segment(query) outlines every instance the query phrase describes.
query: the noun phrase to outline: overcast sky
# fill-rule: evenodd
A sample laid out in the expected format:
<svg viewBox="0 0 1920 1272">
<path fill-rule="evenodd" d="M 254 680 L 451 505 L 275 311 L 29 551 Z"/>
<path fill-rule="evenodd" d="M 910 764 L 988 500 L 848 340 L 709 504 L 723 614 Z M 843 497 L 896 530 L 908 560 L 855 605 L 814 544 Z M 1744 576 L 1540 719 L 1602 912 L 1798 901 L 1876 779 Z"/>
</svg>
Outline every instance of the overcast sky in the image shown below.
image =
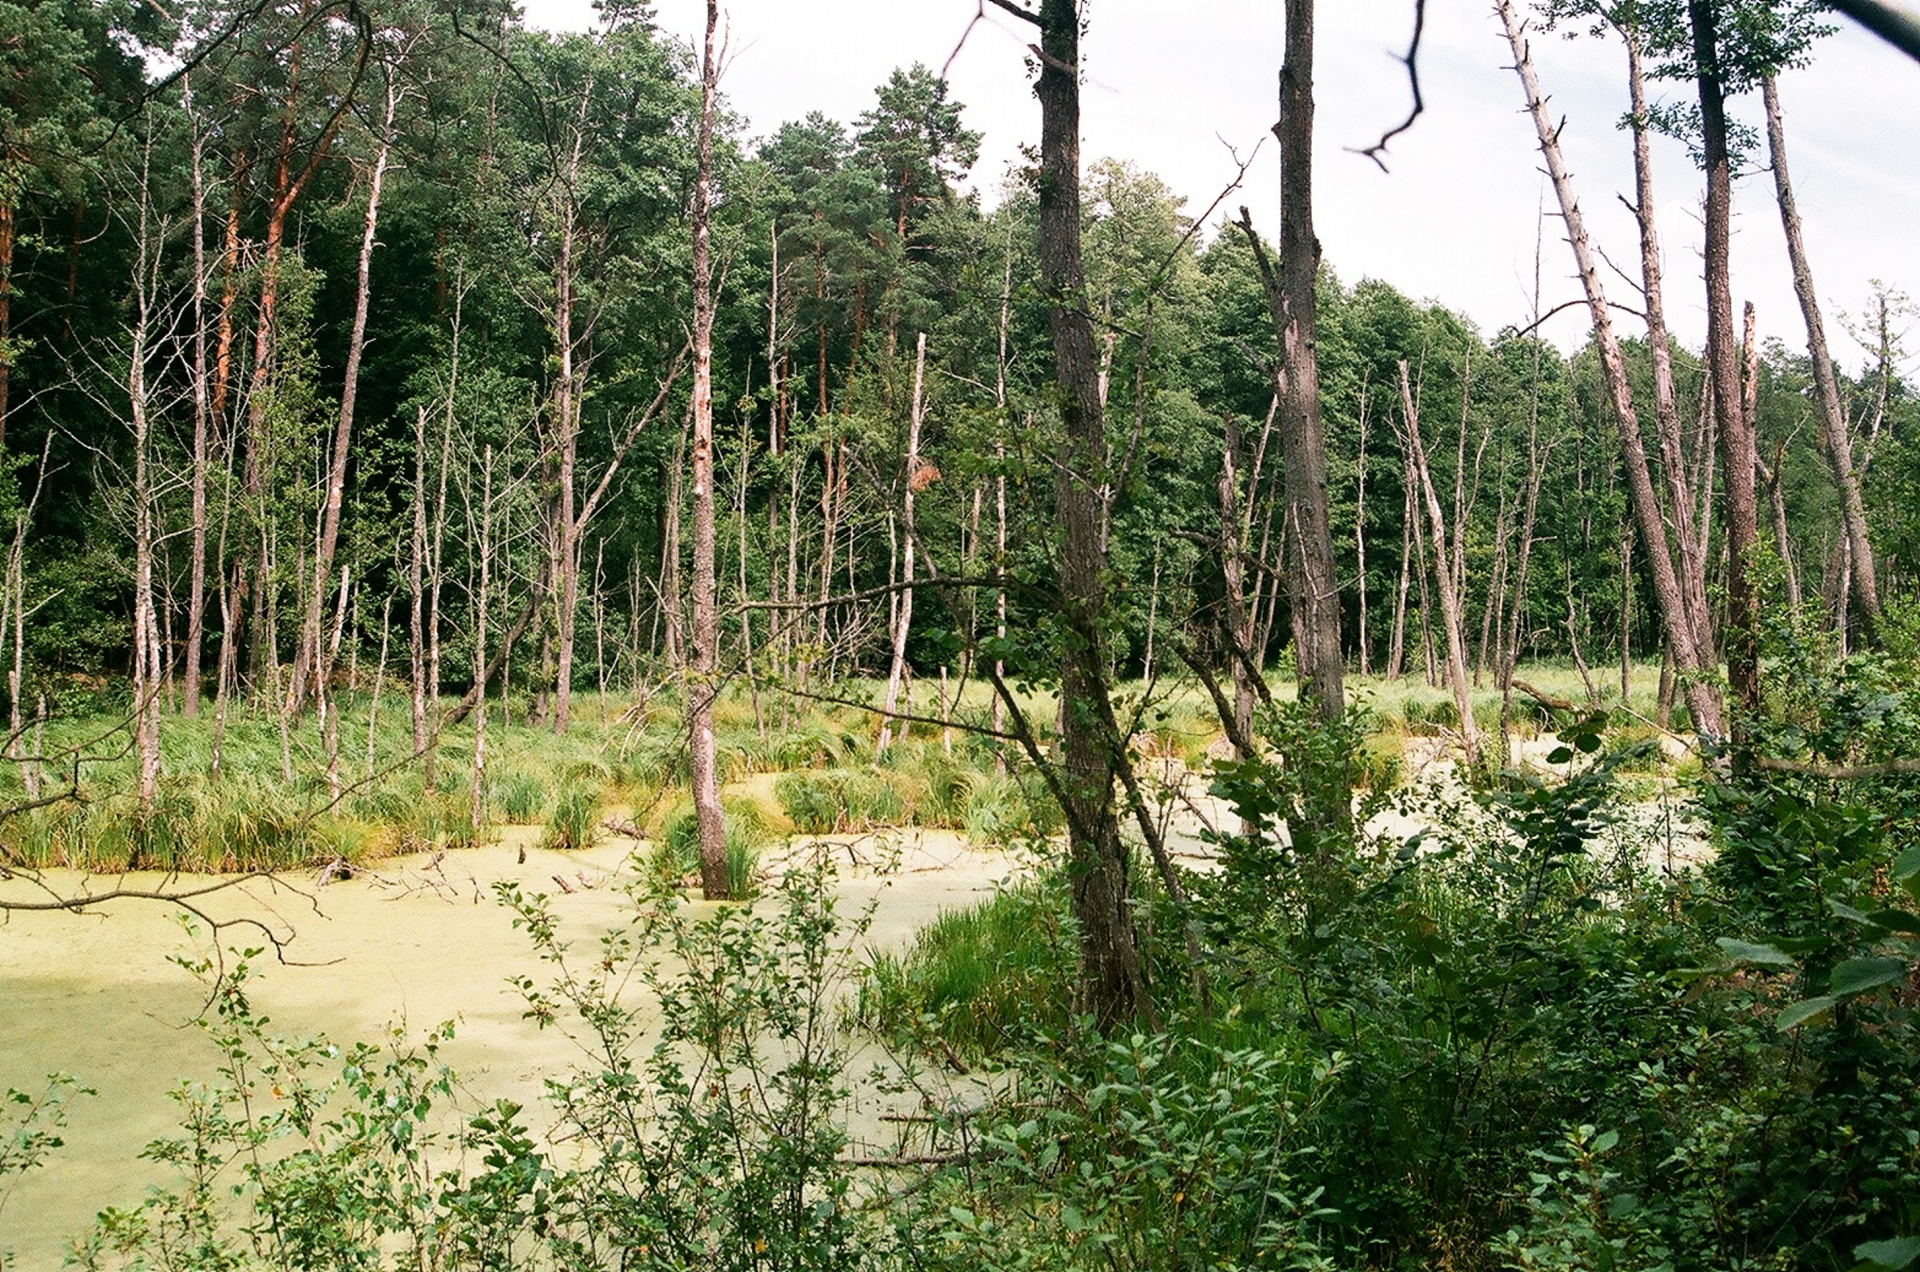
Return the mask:
<svg viewBox="0 0 1920 1272">
<path fill-rule="evenodd" d="M 1327 261 L 1347 283 L 1371 276 L 1469 314 L 1489 334 L 1530 314 L 1537 211 L 1550 198 L 1503 34 L 1487 0 L 1431 0 L 1421 62 L 1427 114 L 1392 146 L 1387 174 L 1353 152 L 1403 117 L 1410 99 L 1397 57 L 1411 31 L 1412 0 L 1321 0 L 1318 20 L 1316 214 Z M 1236 172 L 1230 147 L 1245 155 L 1266 136 L 1274 116 L 1282 37 L 1279 0 L 1092 0 L 1085 51 L 1084 158 L 1119 156 L 1163 177 L 1200 215 Z M 1863 359 L 1836 320 L 1865 306 L 1872 278 L 1920 293 L 1920 67 L 1849 27 L 1819 45 L 1814 65 L 1781 78 L 1790 159 L 1818 286 L 1838 357 L 1851 367 Z M 944 65 L 976 10 L 976 0 L 727 0 L 723 8 L 732 46 L 722 90 L 759 136 L 814 109 L 849 122 L 873 103 L 873 89 L 898 65 Z M 1592 232 L 1611 259 L 1634 271 L 1636 240 L 1630 215 L 1615 196 L 1632 191 L 1631 151 L 1617 124 L 1625 108 L 1624 57 L 1615 44 L 1540 35 L 1534 49 L 1543 85 L 1567 123 L 1562 138 Z M 1030 30 L 990 5 L 951 67 L 953 93 L 985 140 L 974 182 L 989 199 L 1021 146 L 1037 140 L 1039 117 L 1022 61 Z M 1769 175 L 1763 170 L 1736 183 L 1735 298 L 1756 303 L 1762 333 L 1805 345 Z M 1659 144 L 1655 167 L 1673 328 L 1691 344 L 1705 339 L 1699 265 L 1699 177 L 1678 145 Z M 1269 137 L 1244 186 L 1213 219 L 1246 203 L 1269 234 L 1277 222 L 1277 160 Z M 1548 223 L 1542 308 L 1578 297 L 1569 251 Z M 528 0 L 529 22 L 554 29 L 583 28 L 594 17 L 589 0 Z M 691 42 L 700 34 L 704 0 L 656 0 L 661 25 Z M 1562 345 L 1585 338 L 1584 319 L 1569 311 L 1546 329 Z M 1759 123 L 1758 98 L 1735 104 L 1735 115 Z M 1622 280 L 1607 280 L 1620 303 L 1636 300 Z M 1685 85 L 1655 89 L 1684 100 Z"/>
</svg>

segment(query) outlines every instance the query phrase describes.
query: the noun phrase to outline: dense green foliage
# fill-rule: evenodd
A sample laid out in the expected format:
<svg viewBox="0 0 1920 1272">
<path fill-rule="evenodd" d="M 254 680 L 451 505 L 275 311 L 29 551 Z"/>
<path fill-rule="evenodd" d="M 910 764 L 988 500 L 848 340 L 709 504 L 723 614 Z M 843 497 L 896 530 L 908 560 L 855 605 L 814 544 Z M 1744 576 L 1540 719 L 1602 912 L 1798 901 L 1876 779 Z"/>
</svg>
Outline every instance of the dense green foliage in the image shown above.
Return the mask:
<svg viewBox="0 0 1920 1272">
<path fill-rule="evenodd" d="M 181 673 L 190 626 L 194 485 L 205 488 L 204 674 L 267 700 L 298 643 L 353 319 L 372 168 L 388 154 L 342 494 L 343 645 L 365 661 L 408 644 L 409 524 L 423 510 L 446 686 L 471 683 L 481 512 L 491 511 L 493 642 L 525 603 L 540 609 L 504 673 L 537 692 L 554 688 L 556 642 L 577 623 L 579 686 L 647 684 L 672 665 L 682 613 L 685 379 L 672 376 L 686 301 L 693 60 L 641 7 L 618 9 L 591 35 L 526 30 L 510 11 L 463 3 L 359 10 L 268 6 L 216 41 L 231 14 L 217 7 L 158 22 L 108 6 L 15 5 L 7 47 L 45 51 L 19 83 L 0 190 L 16 216 L 0 427 L 15 470 L 9 508 L 43 492 L 22 532 L 22 714 L 81 711 L 115 696 L 131 642 L 129 272 L 143 251 L 153 270 L 147 373 L 163 670 Z M 979 152 L 962 108 L 924 67 L 899 70 L 851 126 L 813 114 L 751 144 L 745 121 L 722 121 L 716 384 L 727 666 L 807 682 L 880 667 L 887 646 L 886 606 L 849 600 L 800 613 L 735 606 L 872 590 L 897 575 L 902 487 L 917 485 L 917 547 L 949 578 L 1009 569 L 1012 625 L 993 638 L 993 591 L 944 592 L 916 607 L 908 656 L 923 677 L 962 664 L 982 639 L 1016 672 L 1047 675 L 1053 431 L 1029 174 L 1013 173 L 991 210 L 957 189 Z M 1512 605 L 1520 656 L 1659 648 L 1643 560 L 1619 561 L 1627 516 L 1611 422 L 1590 350 L 1567 357 L 1511 330 L 1491 333 L 1379 282 L 1326 274 L 1318 339 L 1350 657 L 1383 666 L 1404 610 L 1403 662 L 1431 661 L 1424 533 L 1407 518 L 1396 363 L 1409 362 L 1440 490 L 1454 493 L 1474 663 L 1497 666 Z M 1111 540 L 1117 657 L 1136 669 L 1208 612 L 1223 447 L 1237 447 L 1250 550 L 1278 561 L 1267 314 L 1245 241 L 1190 222 L 1172 190 L 1125 162 L 1102 159 L 1086 175 L 1088 277 L 1116 441 Z M 1758 382 L 1760 449 L 1779 475 L 1789 568 L 1835 607 L 1834 496 L 1813 429 L 1805 357 L 1770 345 Z M 1843 385 L 1866 436 L 1890 583 L 1906 569 L 1911 397 L 1901 377 L 1904 300 L 1860 297 L 1863 370 Z M 576 502 L 608 482 L 570 562 L 553 560 L 557 444 L 571 434 Z M 929 336 L 921 469 L 904 471 L 915 335 Z M 1286 645 L 1285 596 L 1253 596 L 1262 655 Z M 1540 495 L 1527 580 L 1511 553 L 1531 483 Z M 1677 401 L 1699 400 L 1698 359 L 1676 348 Z M 555 611 L 556 571 L 578 570 L 581 613 Z M 127 48 L 187 67 L 144 83 Z M 668 402 L 627 444 L 623 439 L 665 380 Z M 1629 348 L 1636 388 L 1650 393 L 1646 349 Z M 1000 482 L 1007 488 L 1006 558 L 994 522 Z M 62 57 L 100 70 L 53 75 Z"/>
</svg>

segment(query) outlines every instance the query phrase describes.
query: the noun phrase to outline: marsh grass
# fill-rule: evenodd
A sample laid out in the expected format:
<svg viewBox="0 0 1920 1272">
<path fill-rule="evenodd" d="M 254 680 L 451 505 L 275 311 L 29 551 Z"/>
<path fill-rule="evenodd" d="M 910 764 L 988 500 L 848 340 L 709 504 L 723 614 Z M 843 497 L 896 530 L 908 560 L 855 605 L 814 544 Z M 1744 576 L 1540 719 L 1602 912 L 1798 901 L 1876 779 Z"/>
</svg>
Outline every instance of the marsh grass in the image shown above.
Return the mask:
<svg viewBox="0 0 1920 1272">
<path fill-rule="evenodd" d="M 938 1036 L 957 1049 L 973 1055 L 988 1055 L 1044 1034 L 1061 1032 L 1068 1023 L 1076 944 L 1066 916 L 1063 878 L 1049 876 L 1004 887 L 990 898 L 968 907 L 946 911 L 918 933 L 911 947 L 901 955 L 874 952 L 857 1002 L 862 1023 L 892 1037 Z"/>
<path fill-rule="evenodd" d="M 524 825 L 539 823 L 547 809 L 548 791 L 538 778 L 526 773 L 514 772 L 500 775 L 491 787 L 489 803 L 507 824 Z"/>
<path fill-rule="evenodd" d="M 296 868 L 341 858 L 355 862 L 461 844 L 473 839 L 470 723 L 447 731 L 434 742 L 435 782 L 429 788 L 405 712 L 389 705 L 368 737 L 365 695 L 343 696 L 338 798 L 310 717 L 294 722 L 285 774 L 276 713 L 236 705 L 222 737 L 220 775 L 214 777 L 212 716 L 162 720 L 163 773 L 159 797 L 146 813 L 132 799 L 136 761 L 110 714 L 48 721 L 43 790 L 57 790 L 79 755 L 78 799 L 0 819 L 0 863 L 102 870 L 145 868 L 209 871 Z M 759 713 L 741 690 L 722 697 L 716 712 L 724 776 L 749 831 L 739 854 L 788 828 L 814 834 L 913 825 L 960 830 L 979 843 L 1003 844 L 1059 832 L 1060 811 L 1018 754 L 986 738 L 919 725 L 876 758 L 874 717 L 854 706 L 781 704 L 764 692 Z M 661 834 L 686 790 L 687 753 L 676 704 L 668 693 L 635 714 L 620 699 L 582 695 L 567 735 L 527 725 L 520 710 L 490 720 L 486 819 L 496 824 L 550 825 L 549 841 L 570 846 L 591 841 L 596 820 L 606 809 L 631 808 L 635 823 Z M 1349 683 L 1379 723 L 1367 747 L 1366 785 L 1379 790 L 1399 781 L 1399 751 L 1409 734 L 1444 732 L 1454 721 L 1450 695 L 1411 676 L 1394 682 L 1356 677 Z M 1210 705 L 1197 690 L 1160 688 L 1142 718 L 1141 752 L 1203 769 L 1219 734 Z M 1574 668 L 1533 664 L 1522 676 L 1549 694 L 1584 701 L 1585 689 Z M 949 705 L 956 720 L 985 720 L 992 706 L 987 687 L 974 682 Z M 1631 710 L 1651 716 L 1659 668 L 1646 662 L 1635 668 Z M 0 807 L 27 799 L 23 766 L 0 761 Z M 1045 735 L 1055 714 L 1051 694 L 1024 693 L 1021 707 Z M 1489 683 L 1474 695 L 1475 715 L 1490 728 L 1498 717 L 1498 696 Z M 879 701 L 882 685 L 855 680 L 838 691 L 850 702 Z M 1618 698 L 1618 675 L 1595 669 L 1596 684 L 1610 702 Z M 1532 702 L 1516 695 L 1516 723 L 1535 728 Z"/>
<path fill-rule="evenodd" d="M 604 788 L 582 783 L 569 786 L 556 797 L 542 837 L 542 847 L 558 850 L 582 850 L 592 847 L 599 834 Z"/>
<path fill-rule="evenodd" d="M 725 821 L 725 849 L 729 890 L 736 899 L 755 895 L 761 858 L 776 835 L 754 801 L 723 796 L 722 809 Z M 656 882 L 673 887 L 697 878 L 700 869 L 697 821 L 691 799 L 682 797 L 667 810 L 660 832 L 647 857 L 647 868 Z"/>
</svg>

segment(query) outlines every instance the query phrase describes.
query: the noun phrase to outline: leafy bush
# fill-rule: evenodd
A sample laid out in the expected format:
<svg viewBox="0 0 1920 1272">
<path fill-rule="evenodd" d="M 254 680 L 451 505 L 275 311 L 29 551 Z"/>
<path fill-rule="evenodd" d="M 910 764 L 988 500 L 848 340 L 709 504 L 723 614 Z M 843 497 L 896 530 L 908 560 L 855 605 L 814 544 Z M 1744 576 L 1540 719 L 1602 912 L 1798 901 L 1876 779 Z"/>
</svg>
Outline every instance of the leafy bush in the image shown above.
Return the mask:
<svg viewBox="0 0 1920 1272">
<path fill-rule="evenodd" d="M 1020 1098 L 991 1107 L 970 1132 L 981 1146 L 972 1169 L 939 1179 L 902 1222 L 902 1235 L 931 1267 L 991 1271 L 1006 1269 L 1326 1268 L 1314 1231 L 1326 1214 L 1315 1189 L 1301 1178 L 1312 1162 L 1313 1146 L 1295 1138 L 1346 1062 L 1338 1056 L 1322 1063 L 1258 1050 L 1232 1050 L 1177 1033 L 1058 1045 L 1022 1058 Z"/>
</svg>

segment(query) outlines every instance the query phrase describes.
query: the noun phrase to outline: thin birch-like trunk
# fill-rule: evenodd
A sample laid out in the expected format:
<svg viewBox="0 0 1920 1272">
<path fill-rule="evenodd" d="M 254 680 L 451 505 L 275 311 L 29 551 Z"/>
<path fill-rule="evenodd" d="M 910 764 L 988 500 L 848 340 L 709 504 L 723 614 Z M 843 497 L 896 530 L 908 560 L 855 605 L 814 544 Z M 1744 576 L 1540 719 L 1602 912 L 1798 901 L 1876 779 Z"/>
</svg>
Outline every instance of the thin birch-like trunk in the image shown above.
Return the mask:
<svg viewBox="0 0 1920 1272">
<path fill-rule="evenodd" d="M 712 900 L 730 897 L 723 813 L 720 800 L 712 704 L 717 693 L 717 626 L 713 450 L 712 353 L 713 304 L 710 256 L 710 228 L 713 145 L 720 52 L 715 43 L 719 0 L 707 0 L 702 70 L 702 107 L 698 132 L 697 169 L 692 208 L 693 338 L 694 356 L 692 461 L 694 529 L 692 654 L 684 681 L 690 740 L 692 796 L 695 807 L 703 893 Z"/>
<path fill-rule="evenodd" d="M 922 423 L 926 338 L 924 331 L 917 338 L 915 369 L 909 423 L 902 501 L 905 535 L 899 591 L 895 595 L 895 615 L 891 635 L 891 659 L 880 730 L 876 745 L 876 755 L 883 754 L 888 745 L 906 669 L 906 646 L 912 618 L 916 562 L 916 537 L 914 527 L 916 485 L 919 479 L 919 447 Z M 906 722 L 901 721 L 898 736 L 903 739 L 907 732 Z"/>
<path fill-rule="evenodd" d="M 1434 544 L 1435 580 L 1440 601 L 1447 652 L 1447 672 L 1459 717 L 1462 741 L 1469 767 L 1478 768 L 1481 759 L 1479 729 L 1473 715 L 1457 586 L 1443 546 L 1449 541 L 1444 516 L 1432 479 L 1422 441 L 1406 363 L 1399 363 L 1402 400 L 1410 454 L 1424 499 Z"/>
</svg>

